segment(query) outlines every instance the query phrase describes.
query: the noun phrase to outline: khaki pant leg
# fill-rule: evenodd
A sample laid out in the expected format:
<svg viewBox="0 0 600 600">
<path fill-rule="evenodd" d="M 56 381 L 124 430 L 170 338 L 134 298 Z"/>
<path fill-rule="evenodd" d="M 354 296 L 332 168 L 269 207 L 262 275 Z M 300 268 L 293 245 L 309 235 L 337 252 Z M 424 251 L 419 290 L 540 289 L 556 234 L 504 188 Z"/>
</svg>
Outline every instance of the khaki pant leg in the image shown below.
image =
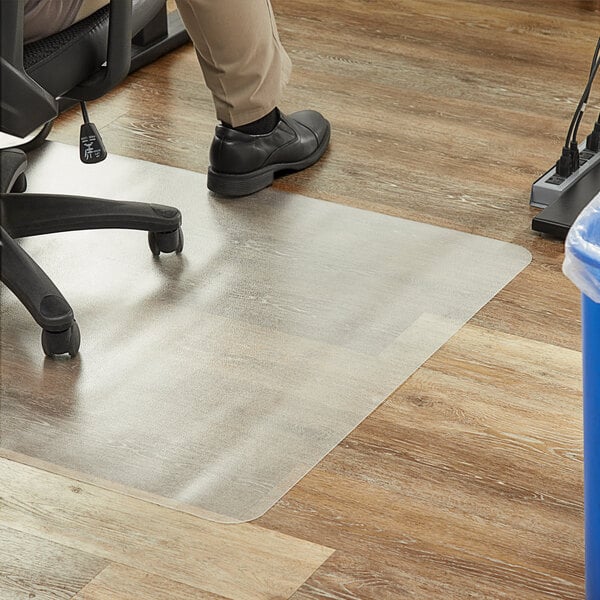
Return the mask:
<svg viewBox="0 0 600 600">
<path fill-rule="evenodd" d="M 280 42 L 270 0 L 176 0 L 183 21 L 193 41 L 206 83 L 212 93 L 218 119 L 234 126 L 239 126 L 253 121 L 265 115 L 279 104 L 281 95 L 291 73 L 291 61 Z"/>
<path fill-rule="evenodd" d="M 81 5 L 77 14 L 74 22 L 78 22 L 86 18 L 110 2 L 107 0 L 83 0 Z"/>
</svg>

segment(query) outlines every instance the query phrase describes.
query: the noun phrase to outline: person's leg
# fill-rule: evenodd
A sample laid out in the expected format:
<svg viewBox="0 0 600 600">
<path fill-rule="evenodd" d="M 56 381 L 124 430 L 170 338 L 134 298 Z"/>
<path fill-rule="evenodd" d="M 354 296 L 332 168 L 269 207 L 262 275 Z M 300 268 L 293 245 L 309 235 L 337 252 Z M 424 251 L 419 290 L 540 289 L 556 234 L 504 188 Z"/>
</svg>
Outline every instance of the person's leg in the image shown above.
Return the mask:
<svg viewBox="0 0 600 600">
<path fill-rule="evenodd" d="M 84 0 L 81 4 L 80 8 L 73 22 L 73 23 L 78 22 L 86 18 L 101 8 L 109 3 L 109 0 Z"/>
<path fill-rule="evenodd" d="M 186 27 L 193 41 L 206 82 L 213 95 L 217 119 L 236 127 L 263 117 L 277 106 L 291 70 L 291 62 L 279 39 L 270 3 L 266 0 L 177 0 L 177 6 Z"/>
<path fill-rule="evenodd" d="M 316 111 L 304 111 L 287 116 L 280 113 L 277 107 L 291 70 L 291 63 L 279 39 L 270 0 L 176 0 L 182 19 L 193 41 L 206 82 L 213 96 L 217 117 L 223 124 L 217 127 L 210 151 L 210 165 L 208 175 L 208 186 L 212 191 L 229 196 L 240 196 L 253 193 L 271 184 L 277 173 L 301 170 L 315 163 L 324 153 L 329 141 L 330 124 Z"/>
</svg>

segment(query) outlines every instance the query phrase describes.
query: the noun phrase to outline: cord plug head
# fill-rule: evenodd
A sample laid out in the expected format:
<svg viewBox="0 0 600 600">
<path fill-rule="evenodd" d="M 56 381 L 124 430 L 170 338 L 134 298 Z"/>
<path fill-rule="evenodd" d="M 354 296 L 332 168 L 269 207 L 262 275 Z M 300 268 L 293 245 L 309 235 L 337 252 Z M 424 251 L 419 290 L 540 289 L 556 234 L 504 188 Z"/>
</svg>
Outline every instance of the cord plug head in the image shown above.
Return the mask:
<svg viewBox="0 0 600 600">
<path fill-rule="evenodd" d="M 568 146 L 563 147 L 561 156 L 556 164 L 556 174 L 562 177 L 568 178 L 572 174 L 574 170 L 572 164 L 572 157 L 571 152 Z"/>
<path fill-rule="evenodd" d="M 579 169 L 580 159 L 578 144 L 576 140 L 572 140 L 569 149 L 571 157 L 571 167 L 573 173 Z"/>
<path fill-rule="evenodd" d="M 594 125 L 593 131 L 587 136 L 586 141 L 586 149 L 597 153 L 600 149 L 600 122 L 597 121 Z"/>
</svg>

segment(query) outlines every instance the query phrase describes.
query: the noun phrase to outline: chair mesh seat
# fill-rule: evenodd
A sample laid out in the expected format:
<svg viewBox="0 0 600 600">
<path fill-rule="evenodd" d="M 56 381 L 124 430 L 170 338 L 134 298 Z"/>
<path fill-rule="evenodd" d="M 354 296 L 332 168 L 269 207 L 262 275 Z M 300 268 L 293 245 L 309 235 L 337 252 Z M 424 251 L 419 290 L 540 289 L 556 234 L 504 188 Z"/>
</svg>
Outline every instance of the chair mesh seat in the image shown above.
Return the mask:
<svg viewBox="0 0 600 600">
<path fill-rule="evenodd" d="M 107 5 L 80 22 L 74 24 L 66 30 L 57 33 L 40 40 L 32 42 L 24 46 L 24 54 L 23 58 L 25 71 L 27 71 L 56 54 L 63 52 L 66 47 L 95 29 L 108 22 L 109 16 L 109 6 Z"/>
</svg>

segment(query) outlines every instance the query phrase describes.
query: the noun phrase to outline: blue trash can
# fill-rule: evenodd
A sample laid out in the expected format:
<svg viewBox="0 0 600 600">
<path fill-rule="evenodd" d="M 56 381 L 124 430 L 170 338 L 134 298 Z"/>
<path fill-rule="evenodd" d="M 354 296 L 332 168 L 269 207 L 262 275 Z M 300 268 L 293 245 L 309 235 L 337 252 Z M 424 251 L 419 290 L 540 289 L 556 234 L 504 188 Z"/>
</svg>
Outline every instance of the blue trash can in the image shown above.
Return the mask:
<svg viewBox="0 0 600 600">
<path fill-rule="evenodd" d="M 587 600 L 600 600 L 600 194 L 588 206 L 577 219 L 570 231 L 566 241 L 563 271 L 582 291 L 583 404 L 584 434 L 584 488 L 586 596 Z"/>
</svg>

